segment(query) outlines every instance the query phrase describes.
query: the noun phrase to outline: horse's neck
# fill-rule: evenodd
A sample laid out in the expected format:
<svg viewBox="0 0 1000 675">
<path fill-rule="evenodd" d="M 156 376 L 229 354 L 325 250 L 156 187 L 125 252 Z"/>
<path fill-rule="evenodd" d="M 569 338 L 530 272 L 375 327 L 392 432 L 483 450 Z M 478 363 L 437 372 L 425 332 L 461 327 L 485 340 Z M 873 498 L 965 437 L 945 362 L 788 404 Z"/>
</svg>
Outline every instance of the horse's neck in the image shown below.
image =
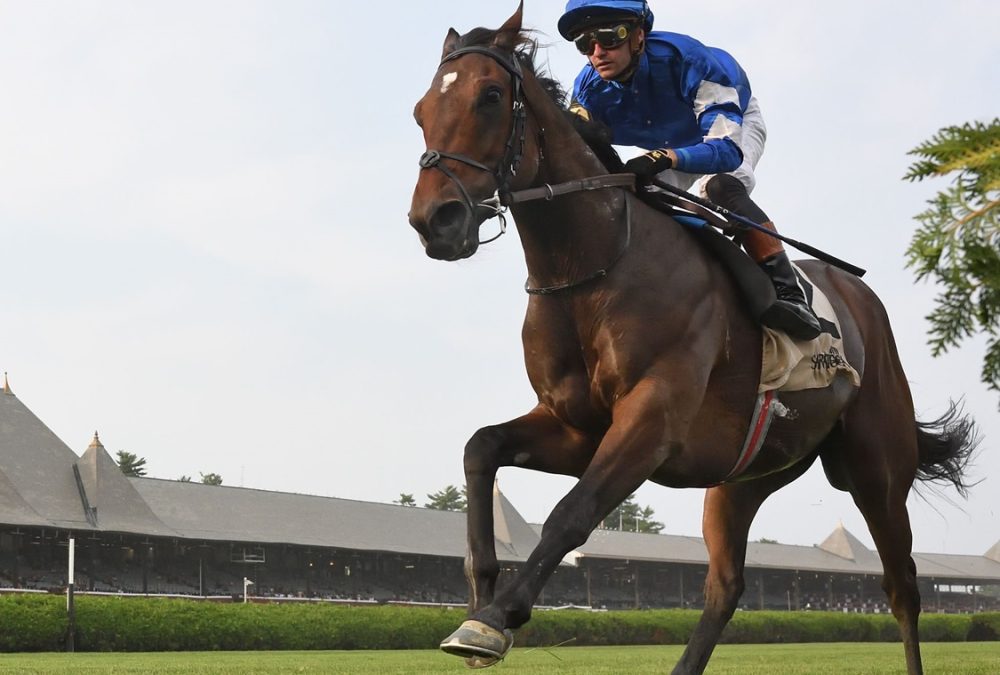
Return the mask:
<svg viewBox="0 0 1000 675">
<path fill-rule="evenodd" d="M 623 245 L 627 234 L 625 195 L 619 188 L 607 188 L 596 191 L 573 193 L 555 198 L 522 203 L 513 208 L 532 284 L 542 286 L 566 282 L 607 266 Z M 558 183 L 606 174 L 606 169 L 533 76 L 526 76 L 524 86 L 539 140 L 539 165 L 531 186 Z"/>
</svg>

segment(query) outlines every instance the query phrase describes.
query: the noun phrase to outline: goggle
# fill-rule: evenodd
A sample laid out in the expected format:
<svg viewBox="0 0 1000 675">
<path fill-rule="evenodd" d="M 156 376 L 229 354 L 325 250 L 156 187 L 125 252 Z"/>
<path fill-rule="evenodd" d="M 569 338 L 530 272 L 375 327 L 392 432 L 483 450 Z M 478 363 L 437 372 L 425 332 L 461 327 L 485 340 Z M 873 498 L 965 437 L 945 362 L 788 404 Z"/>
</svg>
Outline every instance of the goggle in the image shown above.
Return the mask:
<svg viewBox="0 0 1000 675">
<path fill-rule="evenodd" d="M 588 56 L 593 54 L 596 44 L 607 50 L 613 49 L 623 44 L 628 39 L 633 27 L 628 24 L 619 24 L 612 27 L 604 27 L 586 31 L 573 40 L 581 54 Z"/>
</svg>

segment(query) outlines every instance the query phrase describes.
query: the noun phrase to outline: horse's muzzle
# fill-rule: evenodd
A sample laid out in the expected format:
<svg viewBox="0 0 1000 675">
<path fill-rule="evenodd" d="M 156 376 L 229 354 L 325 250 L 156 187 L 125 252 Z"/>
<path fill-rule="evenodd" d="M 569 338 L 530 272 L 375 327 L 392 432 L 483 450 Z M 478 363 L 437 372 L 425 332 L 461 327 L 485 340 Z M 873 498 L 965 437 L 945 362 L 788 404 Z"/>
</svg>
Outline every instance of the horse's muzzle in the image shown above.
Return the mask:
<svg viewBox="0 0 1000 675">
<path fill-rule="evenodd" d="M 411 214 L 410 223 L 420 234 L 428 256 L 435 259 L 453 261 L 469 257 L 475 253 L 478 248 L 478 231 L 480 222 L 461 201 L 451 200 L 443 203 L 435 209 L 427 220 L 422 222 L 420 218 Z"/>
</svg>

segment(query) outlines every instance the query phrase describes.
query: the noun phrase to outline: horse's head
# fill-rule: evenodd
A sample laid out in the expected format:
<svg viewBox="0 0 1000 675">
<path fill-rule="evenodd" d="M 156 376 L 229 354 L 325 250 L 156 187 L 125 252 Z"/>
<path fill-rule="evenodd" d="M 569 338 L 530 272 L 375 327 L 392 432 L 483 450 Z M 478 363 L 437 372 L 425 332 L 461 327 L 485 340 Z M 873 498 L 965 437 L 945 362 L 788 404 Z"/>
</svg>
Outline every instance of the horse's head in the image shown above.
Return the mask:
<svg viewBox="0 0 1000 675">
<path fill-rule="evenodd" d="M 479 247 L 479 227 L 488 218 L 497 214 L 499 205 L 493 196 L 507 192 L 525 153 L 528 122 L 522 87 L 523 74 L 517 47 L 525 41 L 521 34 L 521 6 L 498 30 L 476 29 L 462 37 L 452 28 L 445 39 L 441 62 L 428 91 L 415 106 L 414 116 L 424 135 L 427 150 L 420 160 L 421 171 L 414 191 L 409 217 L 410 223 L 418 233 L 428 255 L 435 259 L 455 260 L 471 256 Z"/>
</svg>

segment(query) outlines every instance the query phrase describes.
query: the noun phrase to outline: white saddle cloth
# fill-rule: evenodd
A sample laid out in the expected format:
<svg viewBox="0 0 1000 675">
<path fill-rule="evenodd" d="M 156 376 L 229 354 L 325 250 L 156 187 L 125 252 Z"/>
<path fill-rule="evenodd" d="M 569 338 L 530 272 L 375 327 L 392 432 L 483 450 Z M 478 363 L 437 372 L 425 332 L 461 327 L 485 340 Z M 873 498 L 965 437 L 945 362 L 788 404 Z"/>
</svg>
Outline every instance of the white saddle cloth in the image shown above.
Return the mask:
<svg viewBox="0 0 1000 675">
<path fill-rule="evenodd" d="M 800 285 L 811 286 L 812 308 L 826 329 L 817 338 L 807 341 L 794 340 L 785 334 L 763 326 L 763 356 L 759 394 L 772 390 L 793 391 L 827 387 L 838 373 L 844 373 L 856 387 L 860 385 L 860 378 L 856 370 L 846 361 L 842 343 L 840 323 L 831 304 L 823 292 L 811 282 L 801 269 L 793 265 L 800 278 Z M 827 330 L 831 324 L 835 329 L 836 336 Z"/>
</svg>

